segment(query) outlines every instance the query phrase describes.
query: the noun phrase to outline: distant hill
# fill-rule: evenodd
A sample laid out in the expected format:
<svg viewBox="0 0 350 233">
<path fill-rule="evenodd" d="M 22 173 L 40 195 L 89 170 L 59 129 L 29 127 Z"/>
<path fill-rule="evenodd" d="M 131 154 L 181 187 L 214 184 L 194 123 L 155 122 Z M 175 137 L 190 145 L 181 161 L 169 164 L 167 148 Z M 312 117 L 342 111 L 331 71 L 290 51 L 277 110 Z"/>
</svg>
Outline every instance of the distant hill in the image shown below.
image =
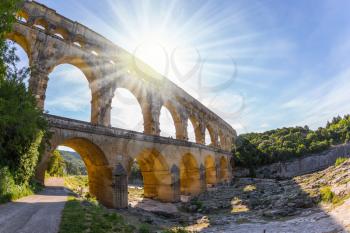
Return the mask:
<svg viewBox="0 0 350 233">
<path fill-rule="evenodd" d="M 87 172 L 86 167 L 84 163 L 79 154 L 73 151 L 71 151 L 59 150 L 61 155 L 63 158 L 65 162 L 66 172 L 69 175 L 87 175 Z"/>
</svg>

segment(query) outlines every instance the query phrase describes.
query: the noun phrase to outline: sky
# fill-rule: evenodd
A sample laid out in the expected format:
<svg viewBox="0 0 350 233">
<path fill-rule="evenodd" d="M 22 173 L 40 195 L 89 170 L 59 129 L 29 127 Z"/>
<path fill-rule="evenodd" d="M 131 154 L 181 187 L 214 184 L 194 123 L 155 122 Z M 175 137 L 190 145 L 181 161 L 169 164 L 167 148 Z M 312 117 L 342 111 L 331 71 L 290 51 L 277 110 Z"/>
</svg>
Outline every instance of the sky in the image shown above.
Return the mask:
<svg viewBox="0 0 350 233">
<path fill-rule="evenodd" d="M 59 13 L 92 29 L 138 57 L 185 90 L 233 126 L 239 134 L 250 132 L 261 132 L 266 130 L 288 126 L 301 126 L 308 125 L 312 128 L 323 126 L 335 116 L 350 113 L 350 1 L 346 0 L 263 0 L 244 0 L 240 1 L 226 0 L 207 1 L 201 0 L 80 0 L 70 1 L 38 0 Z M 91 96 L 86 79 L 80 70 L 70 65 L 60 65 L 54 69 L 49 78 L 45 108 L 49 113 L 88 121 L 90 117 L 90 104 Z M 112 103 L 112 125 L 117 127 L 142 131 L 142 120 L 141 111 L 134 97 L 126 90 L 118 89 Z M 175 136 L 175 131 L 170 114 L 162 107 L 160 124 L 163 136 Z M 190 138 L 194 137 L 190 131 Z"/>
</svg>

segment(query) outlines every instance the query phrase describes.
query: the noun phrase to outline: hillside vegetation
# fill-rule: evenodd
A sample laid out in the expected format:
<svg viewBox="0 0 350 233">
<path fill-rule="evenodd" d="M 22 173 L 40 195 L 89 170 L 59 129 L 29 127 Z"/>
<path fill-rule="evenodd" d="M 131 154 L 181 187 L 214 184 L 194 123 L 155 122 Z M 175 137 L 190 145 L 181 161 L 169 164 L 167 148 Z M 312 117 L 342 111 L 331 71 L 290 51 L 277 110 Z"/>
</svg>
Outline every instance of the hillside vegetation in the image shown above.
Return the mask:
<svg viewBox="0 0 350 233">
<path fill-rule="evenodd" d="M 334 117 L 332 121 L 327 123 L 326 127 L 321 127 L 316 130 L 311 130 L 308 126 L 300 127 L 291 127 L 272 130 L 261 133 L 253 133 L 243 134 L 238 137 L 236 144 L 236 151 L 234 151 L 234 158 L 236 165 L 246 167 L 252 167 L 269 164 L 280 161 L 283 161 L 303 156 L 310 154 L 324 151 L 331 146 L 349 142 L 350 140 L 350 114 L 343 117 Z"/>
</svg>

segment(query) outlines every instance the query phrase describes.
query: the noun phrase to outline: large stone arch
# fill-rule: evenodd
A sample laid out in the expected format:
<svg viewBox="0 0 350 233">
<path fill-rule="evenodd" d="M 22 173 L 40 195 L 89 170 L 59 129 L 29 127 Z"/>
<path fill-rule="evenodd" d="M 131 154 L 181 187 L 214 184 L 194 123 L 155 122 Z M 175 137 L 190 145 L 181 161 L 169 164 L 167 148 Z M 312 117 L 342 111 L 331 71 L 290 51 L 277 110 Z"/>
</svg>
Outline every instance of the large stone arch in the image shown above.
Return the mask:
<svg viewBox="0 0 350 233">
<path fill-rule="evenodd" d="M 78 55 L 71 55 L 69 56 L 64 56 L 56 60 L 51 66 L 49 72 L 53 72 L 52 71 L 56 66 L 64 64 L 69 64 L 74 66 L 81 70 L 83 72 L 91 87 L 92 88 L 98 84 L 97 75 L 95 70 L 97 66 L 90 62 L 86 59 Z"/>
<path fill-rule="evenodd" d="M 195 158 L 192 154 L 188 153 L 186 153 L 186 154 L 182 156 L 180 163 L 180 190 L 181 194 L 188 195 L 195 195 L 199 194 L 201 190 L 201 186 L 200 171 L 198 164 Z"/>
<path fill-rule="evenodd" d="M 131 80 L 127 80 L 126 78 L 120 78 L 116 83 L 113 88 L 112 90 L 112 94 L 111 101 L 113 100 L 115 93 L 118 89 L 124 89 L 131 93 L 135 98 L 137 101 L 141 111 L 143 124 L 144 126 L 144 131 L 146 131 L 147 126 L 146 128 L 147 122 L 145 122 L 150 120 L 149 114 L 151 114 L 150 105 L 147 100 L 147 93 L 144 88 L 141 84 L 140 82 L 136 82 Z M 113 105 L 112 101 L 111 104 Z"/>
<path fill-rule="evenodd" d="M 204 164 L 205 168 L 206 180 L 206 184 L 210 184 L 213 185 L 217 183 L 217 181 L 215 157 L 211 155 L 207 155 L 205 158 Z"/>
<path fill-rule="evenodd" d="M 208 130 L 210 139 L 210 144 L 208 145 L 213 146 L 217 146 L 217 136 L 214 129 L 212 125 L 208 123 L 207 125 L 206 123 L 206 129 Z"/>
<path fill-rule="evenodd" d="M 81 137 L 69 137 L 67 138 L 56 135 L 55 136 L 51 143 L 51 148 L 47 152 L 39 165 L 36 177 L 39 180 L 43 181 L 50 157 L 53 151 L 59 146 L 64 146 L 69 147 L 75 150 L 81 157 L 87 169 L 88 176 L 89 180 L 89 192 L 97 198 L 102 203 L 107 206 L 113 206 L 113 192 L 111 187 L 112 181 L 112 170 L 110 169 L 108 161 L 104 153 L 99 146 L 94 143 L 90 139 Z"/>
<path fill-rule="evenodd" d="M 157 199 L 162 200 L 166 200 L 171 199 L 171 194 L 172 190 L 169 189 L 172 182 L 171 174 L 167 163 L 165 158 L 160 152 L 155 149 L 145 149 L 138 154 L 136 158 L 140 168 L 143 177 L 144 189 L 144 197 Z"/>
<path fill-rule="evenodd" d="M 29 64 L 31 64 L 31 44 L 25 36 L 17 32 L 13 31 L 14 32 L 7 33 L 5 36 L 5 38 L 14 42 L 18 44 L 26 53 L 29 60 Z"/>
<path fill-rule="evenodd" d="M 229 162 L 226 157 L 222 156 L 221 157 L 219 161 L 219 165 L 220 167 L 219 172 L 220 170 L 219 177 L 220 182 L 228 182 L 230 178 L 229 169 Z"/>
<path fill-rule="evenodd" d="M 175 133 L 176 139 L 185 140 L 186 140 L 188 136 L 187 131 L 187 126 L 181 117 L 179 111 L 176 106 L 173 102 L 168 100 L 164 102 L 162 107 L 164 107 L 170 112 L 173 122 L 175 129 Z"/>
<path fill-rule="evenodd" d="M 190 116 L 189 119 L 194 128 L 195 140 L 195 142 L 201 144 L 205 144 L 205 129 L 199 120 L 194 116 Z"/>
</svg>

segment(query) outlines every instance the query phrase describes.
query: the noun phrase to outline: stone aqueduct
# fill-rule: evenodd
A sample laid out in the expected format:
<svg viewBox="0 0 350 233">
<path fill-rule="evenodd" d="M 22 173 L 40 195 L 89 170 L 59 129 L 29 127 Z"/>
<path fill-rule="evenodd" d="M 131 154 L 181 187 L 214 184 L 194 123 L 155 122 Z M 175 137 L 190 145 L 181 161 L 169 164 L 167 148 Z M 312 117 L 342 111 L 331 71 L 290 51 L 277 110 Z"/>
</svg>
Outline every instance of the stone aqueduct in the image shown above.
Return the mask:
<svg viewBox="0 0 350 233">
<path fill-rule="evenodd" d="M 103 203 L 107 206 L 118 208 L 127 206 L 127 175 L 134 159 L 138 160 L 144 180 L 145 196 L 165 201 L 178 201 L 181 195 L 195 195 L 205 190 L 207 185 L 228 181 L 232 175 L 230 163 L 230 152 L 236 133 L 232 127 L 203 105 L 169 80 L 163 77 L 125 51 L 97 33 L 77 22 L 72 21 L 56 13 L 56 11 L 36 2 L 29 1 L 24 3 L 22 9 L 18 14 L 18 21 L 14 25 L 13 30 L 7 37 L 20 45 L 27 53 L 32 71 L 28 87 L 36 97 L 39 107 L 44 108 L 46 90 L 49 80 L 48 76 L 55 67 L 61 64 L 71 64 L 80 69 L 87 78 L 92 95 L 91 108 L 91 123 L 55 116 L 47 115 L 53 135 L 50 148 L 40 162 L 37 171 L 37 179 L 43 181 L 50 154 L 59 145 L 70 146 L 82 156 L 88 170 L 90 191 Z M 142 133 L 110 127 L 111 102 L 116 88 L 126 88 L 135 96 L 141 106 L 144 123 L 144 132 Z M 159 123 L 160 108 L 165 106 L 171 113 L 176 128 L 176 139 L 161 137 Z M 194 126 L 196 143 L 188 142 L 187 123 L 189 119 Z M 210 132 L 211 143 L 208 147 L 204 145 L 206 128 Z"/>
</svg>

